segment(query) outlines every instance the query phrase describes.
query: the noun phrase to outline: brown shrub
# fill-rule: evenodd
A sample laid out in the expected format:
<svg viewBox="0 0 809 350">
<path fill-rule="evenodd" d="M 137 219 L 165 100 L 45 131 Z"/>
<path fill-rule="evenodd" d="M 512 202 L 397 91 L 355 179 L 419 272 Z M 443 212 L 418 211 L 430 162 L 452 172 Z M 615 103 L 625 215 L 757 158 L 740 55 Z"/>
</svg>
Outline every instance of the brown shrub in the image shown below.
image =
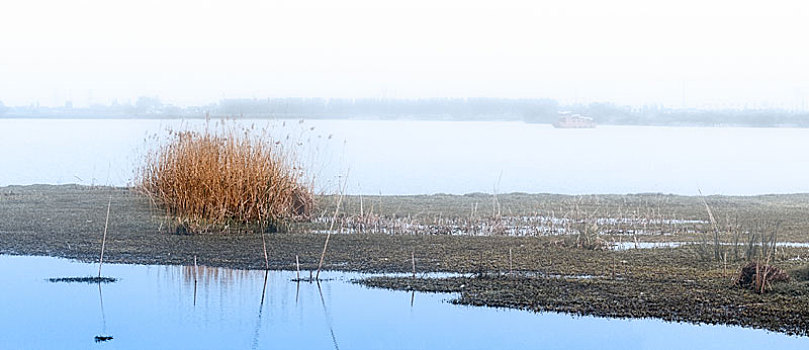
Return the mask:
<svg viewBox="0 0 809 350">
<path fill-rule="evenodd" d="M 295 220 L 308 218 L 313 207 L 314 198 L 311 186 L 303 182 L 304 174 L 294 161 L 290 153 L 284 150 L 280 142 L 275 142 L 266 130 L 257 132 L 254 128 L 225 127 L 223 123 L 221 128 L 213 131 L 207 127 L 202 131 L 169 132 L 169 138 L 148 153 L 136 186 L 164 208 L 177 227 L 178 232 L 204 232 L 216 229 L 225 229 L 234 224 L 239 227 L 257 228 L 261 230 L 276 230 Z"/>
</svg>

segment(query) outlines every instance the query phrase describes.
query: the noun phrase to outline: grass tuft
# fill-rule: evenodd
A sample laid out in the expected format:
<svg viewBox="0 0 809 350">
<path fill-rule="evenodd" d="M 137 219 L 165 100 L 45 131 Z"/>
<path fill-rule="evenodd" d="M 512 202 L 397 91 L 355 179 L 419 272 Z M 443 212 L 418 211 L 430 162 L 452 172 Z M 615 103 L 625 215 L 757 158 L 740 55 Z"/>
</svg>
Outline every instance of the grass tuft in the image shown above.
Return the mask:
<svg viewBox="0 0 809 350">
<path fill-rule="evenodd" d="M 758 293 L 764 294 L 774 282 L 790 282 L 790 277 L 788 273 L 774 266 L 756 262 L 750 262 L 741 269 L 736 282 L 738 286 L 749 288 Z"/>
<path fill-rule="evenodd" d="M 165 209 L 176 231 L 180 233 L 198 233 L 236 228 L 258 229 L 264 232 L 282 230 L 295 221 L 308 218 L 314 205 L 314 198 L 311 184 L 306 183 L 304 173 L 291 154 L 265 130 L 218 123 L 218 127 L 211 128 L 207 124 L 203 131 L 170 131 L 167 140 L 156 140 L 157 147 L 148 152 L 136 186 L 157 204 Z"/>
</svg>

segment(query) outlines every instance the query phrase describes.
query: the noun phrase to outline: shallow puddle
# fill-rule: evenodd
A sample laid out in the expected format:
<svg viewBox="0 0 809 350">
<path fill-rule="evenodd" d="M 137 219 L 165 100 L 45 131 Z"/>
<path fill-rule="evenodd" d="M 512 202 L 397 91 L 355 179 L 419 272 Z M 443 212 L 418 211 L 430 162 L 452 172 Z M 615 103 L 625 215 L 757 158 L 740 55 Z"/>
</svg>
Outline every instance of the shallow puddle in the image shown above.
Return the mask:
<svg viewBox="0 0 809 350">
<path fill-rule="evenodd" d="M 611 243 L 611 248 L 615 250 L 642 249 L 670 248 L 674 248 L 690 244 L 699 245 L 699 242 L 634 242 L 628 241 L 626 242 Z M 805 248 L 809 248 L 809 243 L 797 242 L 777 242 L 775 246 L 780 247 Z M 748 245 L 745 243 L 739 243 L 739 247 L 743 249 Z M 730 246 L 733 244 L 724 242 L 720 245 L 726 246 Z M 761 246 L 761 243 L 756 243 L 755 246 Z M 710 246 L 714 243 L 711 242 L 706 243 Z"/>
<path fill-rule="evenodd" d="M 665 349 L 670 348 L 805 349 L 809 339 L 747 328 L 669 323 L 658 320 L 622 320 L 549 313 L 537 314 L 523 311 L 461 306 L 446 303 L 454 295 L 401 292 L 366 288 L 349 282 L 359 274 L 328 272 L 320 276 L 331 279 L 321 283 L 294 283 L 295 273 L 283 271 L 249 271 L 201 267 L 195 272 L 193 267 L 104 264 L 103 275 L 120 279 L 111 284 L 49 283 L 47 278 L 93 276 L 97 271 L 97 265 L 45 257 L 0 256 L 0 302 L 0 349 L 37 348 L 85 348 L 138 349 L 150 348 L 241 349 L 279 348 L 322 349 L 481 349 L 538 348 Z M 113 337 L 98 343 L 96 337 Z"/>
<path fill-rule="evenodd" d="M 642 249 L 670 248 L 675 248 L 687 244 L 694 244 L 696 243 L 680 242 L 617 242 L 615 243 L 611 243 L 611 248 L 614 250 Z"/>
</svg>

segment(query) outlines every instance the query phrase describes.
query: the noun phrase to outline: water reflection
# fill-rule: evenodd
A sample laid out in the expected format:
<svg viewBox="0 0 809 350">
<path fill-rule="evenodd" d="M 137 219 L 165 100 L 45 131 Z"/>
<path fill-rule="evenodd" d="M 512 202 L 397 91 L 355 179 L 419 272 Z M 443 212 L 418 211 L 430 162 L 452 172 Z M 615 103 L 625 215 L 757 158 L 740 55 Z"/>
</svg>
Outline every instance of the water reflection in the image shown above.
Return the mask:
<svg viewBox="0 0 809 350">
<path fill-rule="evenodd" d="M 334 332 L 334 328 L 332 323 L 332 319 L 328 311 L 325 300 L 323 294 L 320 281 L 316 280 L 317 287 L 324 313 L 326 321 L 331 337 L 335 350 L 339 350 L 339 346 Z M 299 281 L 295 283 L 300 283 Z"/>
<path fill-rule="evenodd" d="M 212 267 L 201 265 L 195 266 L 189 265 L 187 266 L 181 266 L 181 277 L 183 282 L 187 285 L 191 285 L 199 281 L 203 288 L 216 284 L 221 286 L 225 286 L 242 281 L 249 278 L 253 278 L 256 274 L 256 271 L 242 270 L 227 269 Z M 178 268 L 174 266 L 163 266 L 165 273 L 170 276 Z"/>
<path fill-rule="evenodd" d="M 78 276 L 93 274 L 93 265 L 52 258 L 0 256 L 0 296 L 4 310 L 0 314 L 0 349 L 38 348 L 86 348 L 95 342 L 87 336 L 99 333 L 99 315 L 102 336 L 115 336 L 114 347 L 127 349 L 170 348 L 219 349 L 225 348 L 384 349 L 591 348 L 611 349 L 688 348 L 718 347 L 740 349 L 804 349 L 809 343 L 809 338 L 798 338 L 759 330 L 730 327 L 668 323 L 658 320 L 617 320 L 550 313 L 538 314 L 520 311 L 457 306 L 446 303 L 447 294 L 419 294 L 419 304 L 414 303 L 415 293 L 370 289 L 351 284 L 348 280 L 359 275 L 327 272 L 323 275 L 331 280 L 319 283 L 294 283 L 295 272 L 269 271 L 243 271 L 198 267 L 195 301 L 193 266 L 104 265 L 108 274 L 119 278 L 118 282 L 102 286 L 86 284 L 48 283 L 44 278 L 56 275 Z"/>
<path fill-rule="evenodd" d="M 261 321 L 266 290 L 267 288 L 267 283 L 269 271 L 264 271 L 264 281 L 262 289 L 261 298 L 259 305 L 257 319 L 255 327 L 252 345 L 252 349 L 258 349 L 258 341 L 261 327 Z"/>
<path fill-rule="evenodd" d="M 107 329 L 106 318 L 104 308 L 103 296 L 102 291 L 101 283 L 97 283 L 98 289 L 99 301 L 100 307 L 102 324 L 101 329 L 101 334 L 94 337 L 96 343 L 100 342 L 104 342 L 112 340 L 114 338 L 108 334 Z"/>
</svg>

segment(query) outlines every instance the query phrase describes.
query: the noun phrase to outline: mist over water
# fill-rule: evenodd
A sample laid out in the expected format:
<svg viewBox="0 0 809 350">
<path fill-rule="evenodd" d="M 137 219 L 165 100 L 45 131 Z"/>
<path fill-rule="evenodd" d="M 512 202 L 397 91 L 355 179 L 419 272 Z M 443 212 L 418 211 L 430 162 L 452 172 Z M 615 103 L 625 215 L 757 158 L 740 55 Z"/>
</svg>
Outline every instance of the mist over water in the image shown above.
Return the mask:
<svg viewBox="0 0 809 350">
<path fill-rule="evenodd" d="M 731 128 L 600 126 L 594 129 L 555 129 L 550 126 L 517 122 L 459 122 L 348 120 L 240 120 L 242 125 L 268 129 L 280 141 L 295 149 L 299 160 L 314 178 L 316 190 L 334 193 L 348 176 L 347 192 L 355 194 L 395 194 L 544 192 L 569 194 L 654 192 L 693 195 L 700 189 L 707 194 L 748 195 L 758 194 L 809 192 L 809 185 L 802 176 L 809 171 L 809 129 L 785 128 Z M 0 185 L 47 184 L 71 183 L 124 186 L 131 183 L 142 156 L 149 146 L 149 135 L 166 135 L 168 127 L 175 130 L 201 128 L 205 122 L 200 120 L 49 120 L 0 119 L 0 129 L 6 134 L 0 140 Z"/>
</svg>

